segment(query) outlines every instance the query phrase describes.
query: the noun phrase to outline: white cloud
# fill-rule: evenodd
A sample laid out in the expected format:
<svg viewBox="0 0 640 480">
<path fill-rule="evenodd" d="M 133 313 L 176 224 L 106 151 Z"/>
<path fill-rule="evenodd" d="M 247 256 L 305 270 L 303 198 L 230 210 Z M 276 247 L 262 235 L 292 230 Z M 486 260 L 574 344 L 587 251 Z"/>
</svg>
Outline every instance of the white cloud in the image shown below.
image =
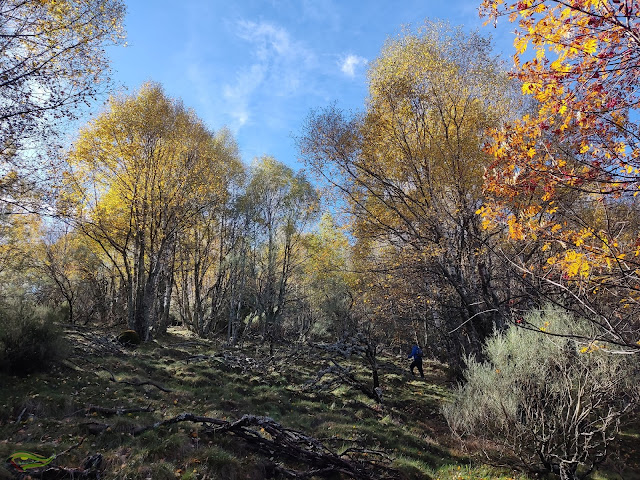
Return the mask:
<svg viewBox="0 0 640 480">
<path fill-rule="evenodd" d="M 345 57 L 342 61 L 340 67 L 342 72 L 346 75 L 353 78 L 356 74 L 356 70 L 358 67 L 365 66 L 368 62 L 366 58 L 355 55 L 350 54 Z"/>
<path fill-rule="evenodd" d="M 299 75 L 300 71 L 311 67 L 315 62 L 315 55 L 302 44 L 294 40 L 286 29 L 266 22 L 239 21 L 236 34 L 241 38 L 253 44 L 255 58 L 263 64 L 267 64 L 272 75 Z"/>
<path fill-rule="evenodd" d="M 295 41 L 286 29 L 270 23 L 242 20 L 237 23 L 236 36 L 250 43 L 252 49 L 247 57 L 252 59 L 252 63 L 243 65 L 237 70 L 234 81 L 223 86 L 223 95 L 226 101 L 228 111 L 234 120 L 233 128 L 237 130 L 251 120 L 252 101 L 258 94 L 265 94 L 269 96 L 291 97 L 297 95 L 305 84 L 303 79 L 316 62 L 315 55 L 303 45 Z"/>
<path fill-rule="evenodd" d="M 255 44 L 257 57 L 261 60 L 266 60 L 271 55 L 289 56 L 296 53 L 296 48 L 291 41 L 290 36 L 286 30 L 266 22 L 257 23 L 245 20 L 238 22 L 237 35 L 241 38 Z"/>
<path fill-rule="evenodd" d="M 241 20 L 226 23 L 226 31 L 231 33 L 228 50 L 234 53 L 224 65 L 211 60 L 221 52 L 218 45 L 207 48 L 203 34 L 194 33 L 185 50 L 184 58 L 188 58 L 185 73 L 199 104 L 199 111 L 213 124 L 226 124 L 237 136 L 242 129 L 253 127 L 259 122 L 281 126 L 289 112 L 288 106 L 304 95 L 315 93 L 317 72 L 321 61 L 315 53 L 283 27 L 274 23 L 262 21 Z M 198 31 L 195 25 L 192 32 Z"/>
<path fill-rule="evenodd" d="M 249 104 L 251 96 L 264 80 L 265 70 L 263 66 L 259 64 L 253 64 L 248 71 L 240 72 L 236 77 L 236 82 L 232 85 L 225 85 L 223 89 L 223 95 L 228 105 L 229 110 L 228 113 L 234 120 L 233 128 L 237 130 L 250 120 L 250 106 Z"/>
</svg>

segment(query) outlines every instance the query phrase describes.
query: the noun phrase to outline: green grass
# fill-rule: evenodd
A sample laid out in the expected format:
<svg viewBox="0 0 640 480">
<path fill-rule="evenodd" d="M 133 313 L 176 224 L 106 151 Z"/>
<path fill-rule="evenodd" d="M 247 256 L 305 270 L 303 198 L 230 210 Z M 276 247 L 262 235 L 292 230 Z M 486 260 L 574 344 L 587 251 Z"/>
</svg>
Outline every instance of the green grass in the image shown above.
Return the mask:
<svg viewBox="0 0 640 480">
<path fill-rule="evenodd" d="M 134 429 L 184 412 L 230 420 L 249 414 L 269 416 L 286 427 L 299 430 L 319 439 L 336 452 L 357 448 L 384 452 L 404 479 L 526 479 L 508 470 L 496 470 L 481 464 L 472 464 L 453 439 L 439 411 L 441 403 L 448 397 L 450 384 L 446 368 L 436 363 L 425 363 L 426 380 L 414 378 L 405 373 L 406 365 L 394 358 L 381 358 L 385 409 L 351 387 L 341 386 L 329 391 L 306 389 L 302 386 L 330 363 L 329 359 L 319 350 L 301 351 L 293 359 L 285 346 L 278 349 L 275 358 L 264 369 L 251 367 L 252 362 L 225 362 L 220 355 L 221 349 L 214 343 L 185 337 L 178 329 L 163 339 L 119 354 L 106 354 L 84 347 L 85 353 L 71 357 L 48 372 L 21 377 L 0 376 L 0 457 L 5 458 L 15 451 L 25 450 L 44 455 L 62 452 L 85 437 L 83 444 L 56 460 L 59 466 L 78 467 L 87 455 L 100 452 L 105 459 L 103 479 L 194 479 L 265 478 L 271 462 L 298 469 L 305 467 L 285 458 L 269 458 L 254 452 L 244 440 L 223 434 L 210 434 L 200 425 L 185 422 L 133 436 Z M 152 407 L 155 411 L 118 416 L 84 413 L 88 405 L 107 407 Z M 243 359 L 249 357 L 266 363 L 267 351 L 253 345 L 243 350 L 229 349 L 226 354 Z M 150 385 L 136 386 L 110 381 L 111 372 L 119 380 L 152 380 L 173 391 L 164 392 Z M 355 357 L 348 362 L 361 381 L 369 381 L 364 363 Z M 187 361 L 194 355 L 218 355 L 203 361 Z M 66 340 L 80 349 L 79 339 L 72 334 Z M 11 477 L 5 467 L 0 466 L 0 480 Z M 630 445 L 637 445 L 637 435 L 623 440 Z M 110 427 L 98 435 L 95 429 L 102 423 Z M 604 478 L 620 478 L 605 470 Z"/>
<path fill-rule="evenodd" d="M 486 480 L 490 479 L 495 480 L 527 480 L 528 477 L 518 472 L 498 469 L 483 465 L 465 465 L 445 465 L 435 470 L 431 471 L 431 476 L 436 480 Z"/>
</svg>

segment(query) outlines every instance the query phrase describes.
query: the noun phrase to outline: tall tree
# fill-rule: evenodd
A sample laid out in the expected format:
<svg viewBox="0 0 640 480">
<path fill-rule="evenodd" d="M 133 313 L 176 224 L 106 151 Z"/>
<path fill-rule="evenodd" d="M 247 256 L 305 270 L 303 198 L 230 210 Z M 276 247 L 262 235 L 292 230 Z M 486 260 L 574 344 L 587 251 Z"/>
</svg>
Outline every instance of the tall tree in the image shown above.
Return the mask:
<svg viewBox="0 0 640 480">
<path fill-rule="evenodd" d="M 0 245 L 11 245 L 15 235 L 24 225 L 24 213 L 40 211 L 49 202 L 43 198 L 49 189 L 43 181 L 49 179 L 60 133 L 98 93 L 108 90 L 110 82 L 107 77 L 109 62 L 103 49 L 104 45 L 121 43 L 125 34 L 122 25 L 124 10 L 122 0 L 0 0 L 0 223 Z M 0 265 L 11 264 L 15 274 L 21 271 L 13 262 L 19 250 L 0 248 Z M 13 278 L 20 286 L 28 280 Z"/>
<path fill-rule="evenodd" d="M 306 306 L 298 309 L 303 315 L 298 322 L 299 336 L 311 334 L 327 337 L 337 341 L 348 335 L 356 333 L 357 329 L 351 312 L 354 302 L 353 291 L 355 276 L 351 271 L 351 248 L 346 234 L 336 224 L 331 214 L 327 212 L 322 215 L 316 231 L 308 234 L 304 239 L 306 256 L 301 273 L 296 283 L 301 292 L 300 297 Z"/>
<path fill-rule="evenodd" d="M 34 264 L 37 256 L 38 242 L 42 232 L 42 222 L 40 217 L 34 214 L 26 214 L 22 211 L 17 215 L 13 210 L 14 206 L 0 203 L 0 232 L 0 304 L 17 297 L 19 299 L 37 292 L 36 284 L 38 275 L 34 273 Z"/>
<path fill-rule="evenodd" d="M 369 70 L 369 97 L 365 114 L 349 118 L 333 107 L 311 116 L 300 142 L 302 154 L 314 171 L 339 190 L 349 205 L 354 220 L 353 233 L 357 239 L 360 259 L 368 262 L 374 272 L 395 278 L 406 292 L 418 290 L 434 302 L 430 306 L 447 315 L 437 328 L 451 340 L 449 353 L 452 360 L 461 358 L 464 351 L 479 352 L 483 341 L 501 319 L 499 313 L 505 298 L 496 283 L 496 267 L 489 250 L 491 239 L 482 229 L 475 213 L 482 200 L 482 172 L 490 157 L 482 150 L 486 128 L 500 125 L 512 109 L 519 108 L 510 82 L 497 60 L 492 57 L 490 42 L 478 34 L 428 22 L 421 30 L 390 41 Z M 398 292 L 385 288 L 370 297 L 379 304 L 385 297 L 397 307 Z M 374 281 L 366 281 L 362 284 L 366 295 Z M 387 311 L 387 315 L 396 315 L 395 307 Z M 418 283 L 409 272 L 418 272 Z"/>
<path fill-rule="evenodd" d="M 480 211 L 487 223 L 507 225 L 511 239 L 523 242 L 541 242 L 546 255 L 544 269 L 535 269 L 525 262 L 517 262 L 523 271 L 553 286 L 568 299 L 565 304 L 599 324 L 603 338 L 611 342 L 635 347 L 640 335 L 638 302 L 640 298 L 640 244 L 637 233 L 638 203 L 636 197 L 640 189 L 640 125 L 637 113 L 640 34 L 639 5 L 637 1 L 563 0 L 525 0 L 520 2 L 484 0 L 481 10 L 495 21 L 504 14 L 519 25 L 514 42 L 516 74 L 521 81 L 523 93 L 530 95 L 538 102 L 537 112 L 513 122 L 505 128 L 494 130 L 488 151 L 495 159 L 487 175 L 487 189 L 495 198 Z M 535 53 L 522 58 L 529 45 Z"/>
<path fill-rule="evenodd" d="M 256 161 L 253 167 L 250 180 L 245 193 L 245 204 L 251 216 L 253 230 L 255 282 L 254 286 L 256 311 L 260 319 L 263 336 L 273 344 L 279 333 L 280 323 L 288 298 L 291 277 L 296 264 L 304 230 L 317 213 L 318 201 L 317 192 L 302 173 L 296 173 L 290 168 L 271 157 L 265 156 Z"/>
<path fill-rule="evenodd" d="M 244 167 L 240 161 L 236 143 L 228 130 L 223 129 L 214 136 L 217 146 L 217 161 L 226 165 L 227 191 L 219 201 L 200 211 L 189 227 L 183 230 L 179 237 L 177 253 L 176 285 L 180 316 L 183 322 L 200 335 L 206 337 L 218 328 L 226 326 L 229 319 L 232 289 L 236 288 L 233 272 L 235 256 L 241 242 L 241 219 L 234 208 L 238 196 L 244 181 Z"/>
<path fill-rule="evenodd" d="M 69 200 L 75 202 L 79 224 L 85 233 L 99 244 L 117 270 L 126 298 L 128 324 L 147 340 L 152 329 L 164 328 L 168 320 L 174 272 L 176 246 L 181 233 L 196 222 L 204 211 L 224 201 L 227 194 L 226 187 L 231 164 L 238 160 L 221 153 L 220 146 L 215 137 L 195 115 L 178 101 L 168 98 L 158 84 L 144 84 L 136 95 L 110 99 L 107 110 L 83 129 L 68 155 L 70 167 L 67 178 L 70 187 Z"/>
</svg>

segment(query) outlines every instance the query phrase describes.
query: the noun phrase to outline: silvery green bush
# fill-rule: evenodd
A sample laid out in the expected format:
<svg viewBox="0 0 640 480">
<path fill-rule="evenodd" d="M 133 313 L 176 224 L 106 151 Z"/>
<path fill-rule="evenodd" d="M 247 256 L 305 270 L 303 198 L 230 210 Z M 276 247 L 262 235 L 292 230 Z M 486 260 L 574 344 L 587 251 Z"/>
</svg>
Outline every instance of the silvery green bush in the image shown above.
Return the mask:
<svg viewBox="0 0 640 480">
<path fill-rule="evenodd" d="M 485 453 L 512 457 L 516 463 L 532 472 L 558 474 L 562 480 L 584 478 L 606 458 L 608 447 L 618 431 L 621 422 L 634 408 L 640 396 L 640 373 L 638 354 L 620 351 L 597 341 L 597 329 L 593 322 L 576 318 L 557 308 L 547 307 L 527 314 L 520 327 L 513 327 L 490 338 L 485 349 L 486 361 L 481 362 L 469 357 L 466 362 L 465 383 L 458 388 L 451 401 L 443 409 L 450 426 L 458 435 L 487 439 Z"/>
</svg>

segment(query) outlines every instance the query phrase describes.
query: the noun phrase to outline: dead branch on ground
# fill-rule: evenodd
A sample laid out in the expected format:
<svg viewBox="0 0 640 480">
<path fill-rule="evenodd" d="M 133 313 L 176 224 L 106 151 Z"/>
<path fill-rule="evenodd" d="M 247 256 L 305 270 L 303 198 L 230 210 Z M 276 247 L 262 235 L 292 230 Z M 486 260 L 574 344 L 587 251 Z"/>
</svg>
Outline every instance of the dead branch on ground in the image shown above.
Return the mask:
<svg viewBox="0 0 640 480">
<path fill-rule="evenodd" d="M 150 385 L 157 388 L 162 391 L 168 393 L 174 392 L 170 389 L 169 389 L 154 381 L 150 380 L 140 380 L 136 378 L 129 380 L 117 380 L 114 375 L 111 371 L 103 367 L 101 370 L 108 372 L 110 376 L 110 380 L 116 383 L 120 383 L 135 386 L 139 386 Z"/>
<path fill-rule="evenodd" d="M 121 356 L 127 353 L 118 342 L 115 336 L 111 334 L 104 335 L 100 335 L 94 332 L 89 332 L 82 331 L 77 327 L 66 326 L 65 333 L 71 338 L 76 340 L 75 345 L 73 347 L 75 356 L 82 357 L 89 355 L 99 356 L 108 355 L 114 355 Z"/>
<path fill-rule="evenodd" d="M 351 448 L 340 454 L 331 449 L 317 439 L 302 432 L 284 427 L 270 417 L 246 415 L 235 421 L 230 421 L 187 413 L 183 413 L 177 416 L 148 425 L 135 428 L 132 433 L 136 436 L 148 431 L 170 426 L 182 422 L 200 423 L 205 426 L 204 434 L 214 434 L 227 433 L 243 439 L 256 451 L 270 457 L 276 457 L 306 464 L 311 468 L 307 471 L 300 471 L 287 468 L 281 465 L 273 465 L 274 471 L 288 478 L 302 479 L 339 473 L 356 480 L 389 480 L 397 478 L 397 472 L 389 466 L 391 459 L 383 452 L 373 450 Z"/>
<path fill-rule="evenodd" d="M 154 410 L 150 405 L 146 407 L 134 407 L 130 408 L 120 407 L 113 408 L 103 407 L 95 405 L 90 405 L 83 410 L 87 413 L 99 413 L 106 416 L 113 415 L 125 415 L 131 413 L 149 412 L 153 412 Z"/>
<path fill-rule="evenodd" d="M 360 356 L 364 358 L 371 369 L 372 379 L 372 387 L 367 386 L 366 384 L 356 378 L 349 367 L 342 367 L 334 358 L 330 359 L 333 365 L 326 368 L 318 373 L 315 379 L 306 383 L 306 388 L 315 387 L 321 389 L 325 389 L 336 384 L 338 380 L 355 388 L 377 402 L 384 408 L 382 390 L 379 383 L 378 348 L 377 344 L 363 333 L 359 332 L 353 336 L 345 338 L 333 344 L 315 344 L 314 347 L 333 354 L 337 354 L 347 359 L 354 355 Z M 319 383 L 325 376 L 331 374 L 337 377 L 332 381 Z"/>
<path fill-rule="evenodd" d="M 315 378 L 305 383 L 303 389 L 311 389 L 327 391 L 334 390 L 338 385 L 346 384 L 352 387 L 379 403 L 383 403 L 382 388 L 371 388 L 356 378 L 350 367 L 344 367 L 338 364 L 335 360 L 331 359 L 332 364 L 319 372 Z M 328 375 L 333 375 L 334 377 L 327 380 L 321 381 Z"/>
<path fill-rule="evenodd" d="M 202 354 L 189 356 L 186 360 L 186 363 L 204 361 L 214 361 L 222 364 L 229 368 L 239 370 L 243 373 L 257 372 L 262 373 L 268 368 L 269 362 L 258 360 L 258 359 L 242 355 L 243 356 L 237 356 L 227 352 L 223 352 L 213 355 L 206 355 Z"/>
</svg>

